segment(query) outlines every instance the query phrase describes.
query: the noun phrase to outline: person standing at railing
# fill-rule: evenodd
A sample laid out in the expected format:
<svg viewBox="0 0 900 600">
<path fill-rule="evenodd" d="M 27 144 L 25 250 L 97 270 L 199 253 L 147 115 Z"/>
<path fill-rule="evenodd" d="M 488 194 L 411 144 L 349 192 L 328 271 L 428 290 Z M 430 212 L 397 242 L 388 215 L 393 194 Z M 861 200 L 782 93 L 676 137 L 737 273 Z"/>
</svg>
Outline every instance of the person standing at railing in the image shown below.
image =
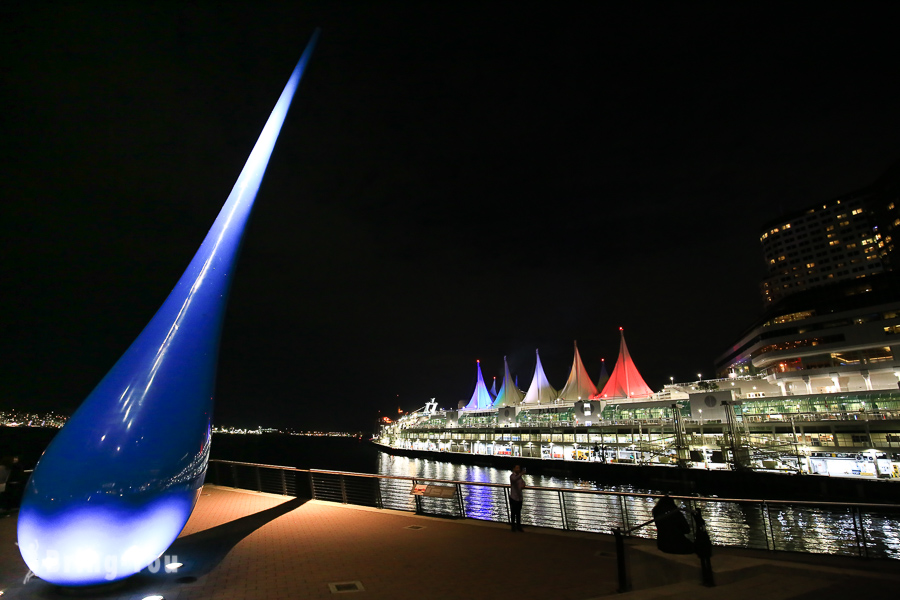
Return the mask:
<svg viewBox="0 0 900 600">
<path fill-rule="evenodd" d="M 521 524 L 521 513 L 524 501 L 522 491 L 525 487 L 525 483 L 522 476 L 525 472 L 519 465 L 515 465 L 510 476 L 509 505 L 510 503 L 510 518 L 511 530 L 514 532 L 519 531 L 520 533 L 524 531 Z"/>
</svg>

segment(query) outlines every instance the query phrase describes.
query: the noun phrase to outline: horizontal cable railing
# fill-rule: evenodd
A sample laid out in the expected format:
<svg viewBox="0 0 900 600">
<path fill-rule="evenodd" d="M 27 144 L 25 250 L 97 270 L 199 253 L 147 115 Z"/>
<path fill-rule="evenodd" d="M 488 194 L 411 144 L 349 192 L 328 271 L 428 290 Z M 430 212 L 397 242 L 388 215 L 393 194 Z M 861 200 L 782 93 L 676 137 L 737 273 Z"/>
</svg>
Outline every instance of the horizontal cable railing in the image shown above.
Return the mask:
<svg viewBox="0 0 900 600">
<path fill-rule="evenodd" d="M 716 498 L 672 495 L 688 510 L 700 510 L 714 545 L 755 549 L 900 559 L 900 505 Z M 505 522 L 509 520 L 508 485 L 502 484 L 320 470 L 219 460 L 209 460 L 207 483 L 270 493 L 446 517 Z M 652 518 L 651 510 L 662 494 L 637 493 L 575 488 L 527 487 L 522 515 L 522 524 L 568 530 L 609 534 L 616 529 L 625 531 Z M 639 537 L 656 538 L 656 527 L 642 527 L 631 534 Z M 417 484 L 429 485 L 420 496 L 412 493 Z"/>
</svg>

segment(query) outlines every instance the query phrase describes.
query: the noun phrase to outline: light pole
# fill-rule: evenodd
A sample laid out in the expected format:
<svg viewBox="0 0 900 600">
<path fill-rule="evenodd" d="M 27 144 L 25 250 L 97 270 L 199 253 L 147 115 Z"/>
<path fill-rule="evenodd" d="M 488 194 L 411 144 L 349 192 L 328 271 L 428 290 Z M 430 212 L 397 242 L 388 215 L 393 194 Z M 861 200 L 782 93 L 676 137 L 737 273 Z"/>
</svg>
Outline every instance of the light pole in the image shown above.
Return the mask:
<svg viewBox="0 0 900 600">
<path fill-rule="evenodd" d="M 701 446 L 703 447 L 704 451 L 704 463 L 705 461 L 705 442 L 703 426 L 702 409 L 699 409 L 700 432 L 701 434 Z"/>
</svg>

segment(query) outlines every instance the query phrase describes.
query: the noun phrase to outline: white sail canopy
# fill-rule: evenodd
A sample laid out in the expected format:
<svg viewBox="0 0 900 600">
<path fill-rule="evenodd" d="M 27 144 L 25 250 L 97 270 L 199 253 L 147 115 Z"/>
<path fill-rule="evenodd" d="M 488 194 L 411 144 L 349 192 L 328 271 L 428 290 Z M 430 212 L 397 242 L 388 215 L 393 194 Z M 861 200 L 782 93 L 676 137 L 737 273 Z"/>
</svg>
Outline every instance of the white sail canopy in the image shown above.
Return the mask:
<svg viewBox="0 0 900 600">
<path fill-rule="evenodd" d="M 559 397 L 555 389 L 551 386 L 544 373 L 541 363 L 538 351 L 536 349 L 536 364 L 533 379 L 529 388 L 521 404 L 526 405 L 533 405 L 550 404 L 557 400 Z"/>
<path fill-rule="evenodd" d="M 595 386 L 588 375 L 581 359 L 576 342 L 574 349 L 574 359 L 571 371 L 565 387 L 559 392 L 559 398 L 570 402 L 574 402 L 578 400 L 587 400 L 592 396 L 596 396 L 598 392 Z"/>
<path fill-rule="evenodd" d="M 504 378 L 499 392 L 493 406 L 494 408 L 504 407 L 517 406 L 521 403 L 524 396 L 523 392 L 517 388 L 511 376 L 506 358 L 504 356 Z"/>
</svg>

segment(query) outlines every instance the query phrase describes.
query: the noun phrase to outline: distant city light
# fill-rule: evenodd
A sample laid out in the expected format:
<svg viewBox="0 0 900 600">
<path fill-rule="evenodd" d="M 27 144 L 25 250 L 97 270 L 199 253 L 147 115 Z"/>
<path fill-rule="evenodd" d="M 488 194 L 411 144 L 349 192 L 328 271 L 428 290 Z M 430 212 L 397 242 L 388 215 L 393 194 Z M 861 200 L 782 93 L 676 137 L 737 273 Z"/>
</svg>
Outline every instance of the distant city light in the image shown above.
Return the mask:
<svg viewBox="0 0 900 600">
<path fill-rule="evenodd" d="M 60 428 L 65 424 L 69 417 L 57 414 L 53 412 L 43 413 L 33 413 L 15 410 L 8 411 L 0 411 L 0 426 L 12 427 Z"/>
</svg>

